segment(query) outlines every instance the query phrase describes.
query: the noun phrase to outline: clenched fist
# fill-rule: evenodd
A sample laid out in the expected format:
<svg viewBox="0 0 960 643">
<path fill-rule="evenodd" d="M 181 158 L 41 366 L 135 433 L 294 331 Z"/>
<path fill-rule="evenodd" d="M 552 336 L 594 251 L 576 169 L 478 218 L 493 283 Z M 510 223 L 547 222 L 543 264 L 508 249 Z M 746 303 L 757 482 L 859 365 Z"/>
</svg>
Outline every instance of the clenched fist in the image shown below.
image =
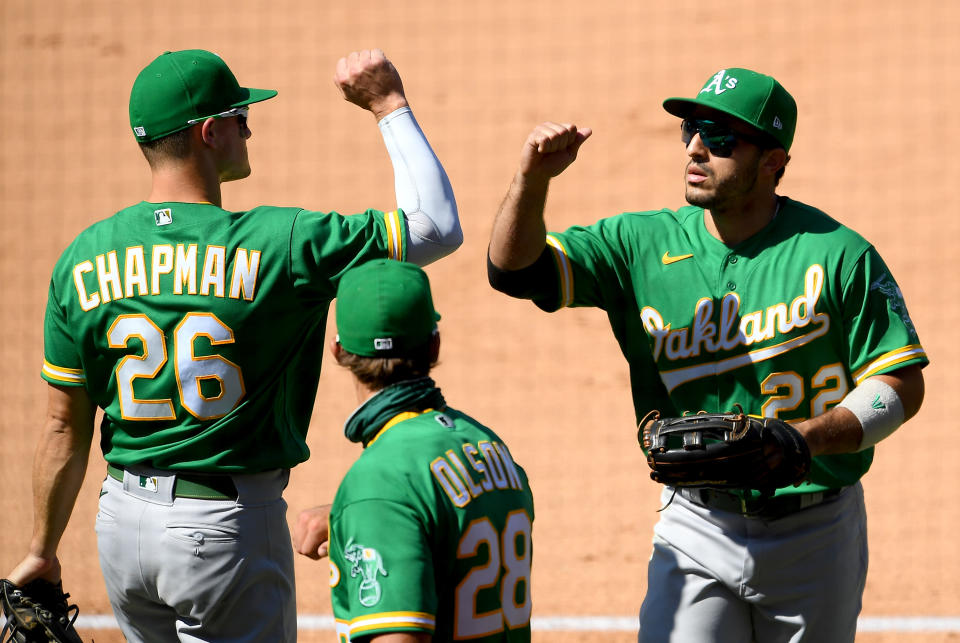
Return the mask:
<svg viewBox="0 0 960 643">
<path fill-rule="evenodd" d="M 590 128 L 577 128 L 576 124 L 558 123 L 547 121 L 536 126 L 526 140 L 521 155 L 521 173 L 528 177 L 538 177 L 542 179 L 548 179 L 559 175 L 576 159 L 579 148 L 592 133 Z"/>
<path fill-rule="evenodd" d="M 337 61 L 334 82 L 346 100 L 372 112 L 378 121 L 384 116 L 395 110 L 408 105 L 399 73 L 381 49 L 355 51 Z"/>
</svg>

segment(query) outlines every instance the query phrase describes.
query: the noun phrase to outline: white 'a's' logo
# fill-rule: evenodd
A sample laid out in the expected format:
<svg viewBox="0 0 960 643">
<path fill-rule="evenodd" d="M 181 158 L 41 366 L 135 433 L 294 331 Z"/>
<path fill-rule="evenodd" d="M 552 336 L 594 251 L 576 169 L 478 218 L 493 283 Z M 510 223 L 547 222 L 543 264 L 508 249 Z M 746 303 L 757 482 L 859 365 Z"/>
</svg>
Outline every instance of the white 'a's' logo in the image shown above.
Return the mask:
<svg viewBox="0 0 960 643">
<path fill-rule="evenodd" d="M 723 69 L 716 73 L 706 85 L 701 89 L 700 93 L 712 91 L 717 95 L 721 94 L 731 89 L 735 88 L 738 82 L 737 78 L 733 77 L 726 77 L 727 70 Z"/>
</svg>

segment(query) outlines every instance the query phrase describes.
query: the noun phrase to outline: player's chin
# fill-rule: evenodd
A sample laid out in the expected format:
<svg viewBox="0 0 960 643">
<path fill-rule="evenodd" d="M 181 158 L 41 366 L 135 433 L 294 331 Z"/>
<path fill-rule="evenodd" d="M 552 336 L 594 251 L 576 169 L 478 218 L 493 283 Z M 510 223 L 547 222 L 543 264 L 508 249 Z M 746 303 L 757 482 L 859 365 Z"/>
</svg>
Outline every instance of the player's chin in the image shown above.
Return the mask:
<svg viewBox="0 0 960 643">
<path fill-rule="evenodd" d="M 252 171 L 250 165 L 245 165 L 245 166 L 232 169 L 221 178 L 222 182 L 226 182 L 239 180 L 249 177 Z"/>
<path fill-rule="evenodd" d="M 700 186 L 687 183 L 685 191 L 685 200 L 691 205 L 702 207 L 708 209 L 715 203 L 715 195 L 713 191 L 707 190 Z"/>
</svg>

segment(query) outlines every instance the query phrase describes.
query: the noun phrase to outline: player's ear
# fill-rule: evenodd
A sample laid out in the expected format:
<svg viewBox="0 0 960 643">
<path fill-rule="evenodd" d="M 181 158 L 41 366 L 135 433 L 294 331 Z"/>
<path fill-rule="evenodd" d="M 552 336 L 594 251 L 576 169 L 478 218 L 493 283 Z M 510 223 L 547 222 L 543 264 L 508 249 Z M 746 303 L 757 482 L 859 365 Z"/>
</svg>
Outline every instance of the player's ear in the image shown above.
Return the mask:
<svg viewBox="0 0 960 643">
<path fill-rule="evenodd" d="M 219 141 L 220 133 L 220 129 L 218 125 L 218 119 L 208 118 L 200 125 L 199 129 L 202 140 L 205 144 L 212 147 L 216 147 Z"/>
<path fill-rule="evenodd" d="M 761 170 L 773 176 L 783 168 L 789 159 L 787 152 L 782 148 L 773 148 L 764 151 L 760 161 L 760 166 Z"/>
<path fill-rule="evenodd" d="M 343 350 L 339 342 L 339 336 L 335 336 L 334 338 L 329 341 L 328 348 L 330 353 L 334 359 L 339 364 L 340 360 L 340 356 Z"/>
</svg>

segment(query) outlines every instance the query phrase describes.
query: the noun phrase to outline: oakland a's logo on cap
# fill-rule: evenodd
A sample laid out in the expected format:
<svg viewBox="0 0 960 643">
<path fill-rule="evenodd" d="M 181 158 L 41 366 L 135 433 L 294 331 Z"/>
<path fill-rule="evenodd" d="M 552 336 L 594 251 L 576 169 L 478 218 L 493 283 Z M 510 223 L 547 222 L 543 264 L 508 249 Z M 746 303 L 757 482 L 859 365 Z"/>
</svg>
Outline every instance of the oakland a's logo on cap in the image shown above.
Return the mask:
<svg viewBox="0 0 960 643">
<path fill-rule="evenodd" d="M 735 88 L 738 82 L 737 78 L 731 76 L 727 76 L 727 70 L 723 69 L 716 73 L 698 93 L 712 92 L 718 95 Z"/>
</svg>

